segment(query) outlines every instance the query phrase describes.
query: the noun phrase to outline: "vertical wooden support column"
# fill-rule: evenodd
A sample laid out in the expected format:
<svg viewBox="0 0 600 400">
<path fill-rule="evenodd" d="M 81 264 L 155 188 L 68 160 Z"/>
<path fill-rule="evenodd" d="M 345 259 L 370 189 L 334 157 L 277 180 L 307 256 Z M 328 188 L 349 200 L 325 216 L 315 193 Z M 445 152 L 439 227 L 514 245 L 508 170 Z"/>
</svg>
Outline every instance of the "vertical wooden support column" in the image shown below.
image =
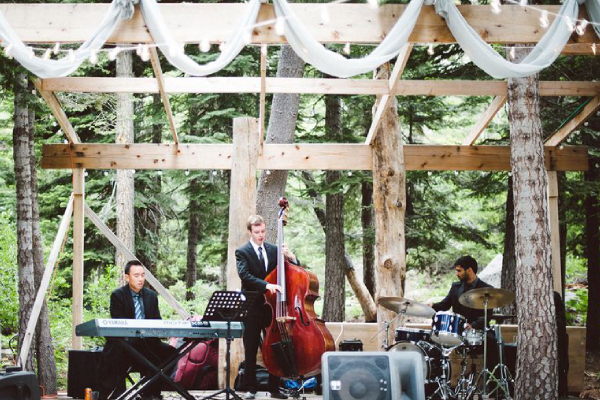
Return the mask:
<svg viewBox="0 0 600 400">
<path fill-rule="evenodd" d="M 260 148 L 259 141 L 259 123 L 257 118 L 234 118 L 233 123 L 233 145 L 230 192 L 229 227 L 227 269 L 227 290 L 240 290 L 241 282 L 238 275 L 235 257 L 235 250 L 249 239 L 245 224 L 248 217 L 256 212 L 256 196 L 257 162 Z M 243 345 L 241 340 L 236 340 L 232 342 L 231 355 L 231 367 L 230 384 L 233 385 L 233 381 L 238 371 L 239 364 L 243 359 Z M 222 388 L 225 382 L 225 365 L 223 361 L 219 367 L 219 383 Z M 220 348 L 220 360 L 225 360 L 225 341 L 221 339 Z"/>
<path fill-rule="evenodd" d="M 72 289 L 73 293 L 72 314 L 72 348 L 78 350 L 82 350 L 82 338 L 75 335 L 75 327 L 83 322 L 83 286 L 84 278 L 83 274 L 84 270 L 83 262 L 84 244 L 84 214 L 85 186 L 84 169 L 76 167 L 73 171 L 73 192 L 74 196 L 73 209 L 73 270 L 72 274 L 73 278 Z"/>
<path fill-rule="evenodd" d="M 405 231 L 404 222 L 406 198 L 406 176 L 401 131 L 398 120 L 396 97 L 389 98 L 389 100 L 373 144 L 373 200 L 375 223 L 375 261 L 377 281 L 377 298 L 388 296 L 403 296 L 402 285 L 406 271 L 405 246 Z M 377 313 L 377 321 L 381 330 L 384 323 L 392 320 L 396 314 L 379 306 Z M 379 79 L 386 79 L 389 75 L 389 63 L 381 67 Z M 389 330 L 388 341 L 392 343 L 395 330 L 393 324 Z M 385 331 L 378 336 L 379 345 L 383 347 L 385 336 Z"/>
<path fill-rule="evenodd" d="M 549 219 L 551 239 L 552 268 L 553 274 L 553 289 L 562 295 L 562 276 L 560 246 L 560 233 L 559 222 L 558 199 L 559 194 L 558 189 L 558 177 L 556 171 L 548 171 L 548 186 L 549 208 Z"/>
</svg>

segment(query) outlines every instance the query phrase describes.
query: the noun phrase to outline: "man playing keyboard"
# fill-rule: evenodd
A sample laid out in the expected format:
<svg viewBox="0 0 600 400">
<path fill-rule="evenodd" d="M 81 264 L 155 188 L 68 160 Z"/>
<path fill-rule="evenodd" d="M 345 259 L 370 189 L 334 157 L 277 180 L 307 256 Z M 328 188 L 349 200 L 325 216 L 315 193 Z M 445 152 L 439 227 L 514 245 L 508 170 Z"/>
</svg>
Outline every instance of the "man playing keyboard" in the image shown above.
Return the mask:
<svg viewBox="0 0 600 400">
<path fill-rule="evenodd" d="M 111 292 L 110 311 L 112 319 L 161 319 L 157 295 L 154 291 L 144 287 L 146 278 L 144 268 L 138 260 L 131 260 L 125 265 L 124 276 L 127 284 Z M 103 351 L 99 377 L 101 382 L 100 399 L 103 400 L 117 398 L 125 389 L 124 377 L 129 367 L 134 366 L 136 371 L 140 371 L 143 376 L 147 375 L 151 372 L 140 365 L 136 365 L 128 354 L 116 340 L 108 338 Z M 131 338 L 126 339 L 133 347 L 155 365 L 160 365 L 162 361 L 168 359 L 176 353 L 176 349 L 163 342 L 157 337 Z M 142 394 L 142 400 L 154 400 L 161 399 L 160 390 L 161 379 L 158 379 L 144 390 Z"/>
</svg>

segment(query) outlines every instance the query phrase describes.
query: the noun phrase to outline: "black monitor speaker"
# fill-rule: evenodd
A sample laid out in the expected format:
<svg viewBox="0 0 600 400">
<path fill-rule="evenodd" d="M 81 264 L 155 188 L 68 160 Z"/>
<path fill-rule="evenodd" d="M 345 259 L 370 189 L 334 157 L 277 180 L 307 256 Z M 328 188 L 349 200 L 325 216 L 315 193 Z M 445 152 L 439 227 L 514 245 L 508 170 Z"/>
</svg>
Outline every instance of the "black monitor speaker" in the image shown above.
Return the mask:
<svg viewBox="0 0 600 400">
<path fill-rule="evenodd" d="M 23 371 L 19 371 L 15 372 L 4 372 L 0 373 L 0 399 L 5 400 L 40 400 L 40 393 L 37 378 L 33 372 Z"/>
<path fill-rule="evenodd" d="M 83 399 L 86 387 L 95 391 L 100 391 L 100 384 L 98 370 L 100 365 L 102 354 L 102 348 L 90 350 L 69 350 L 68 376 L 67 389 L 67 395 L 75 399 Z"/>
<path fill-rule="evenodd" d="M 425 400 L 424 381 L 421 354 L 414 352 L 326 352 L 322 358 L 323 400 Z"/>
</svg>

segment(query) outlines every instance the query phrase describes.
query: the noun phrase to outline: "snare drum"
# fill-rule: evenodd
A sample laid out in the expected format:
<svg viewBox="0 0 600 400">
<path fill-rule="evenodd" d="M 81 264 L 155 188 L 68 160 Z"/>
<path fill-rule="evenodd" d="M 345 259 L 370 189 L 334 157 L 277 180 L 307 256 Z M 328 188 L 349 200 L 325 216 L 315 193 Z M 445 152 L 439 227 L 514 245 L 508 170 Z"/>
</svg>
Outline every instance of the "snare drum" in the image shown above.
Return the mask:
<svg viewBox="0 0 600 400">
<path fill-rule="evenodd" d="M 444 346 L 458 346 L 464 341 L 462 336 L 465 328 L 466 320 L 462 315 L 449 312 L 437 312 L 433 318 L 431 340 Z"/>
<path fill-rule="evenodd" d="M 468 329 L 463 332 L 463 337 L 465 342 L 470 346 L 478 346 L 482 345 L 484 340 L 483 335 L 483 331 L 472 329 Z"/>
<path fill-rule="evenodd" d="M 415 343 L 420 341 L 424 341 L 429 342 L 431 335 L 431 330 L 416 329 L 412 328 L 401 327 L 396 329 L 395 339 L 397 343 L 398 342 L 406 341 Z"/>
<path fill-rule="evenodd" d="M 446 363 L 448 371 L 445 371 L 441 361 L 442 357 L 442 352 L 440 348 L 432 343 L 422 341 L 417 343 L 405 342 L 399 342 L 393 345 L 388 351 L 413 351 L 417 352 L 421 355 L 423 363 L 423 375 L 425 379 L 425 384 L 434 383 L 437 379 L 443 375 L 450 378 L 450 363 Z"/>
</svg>

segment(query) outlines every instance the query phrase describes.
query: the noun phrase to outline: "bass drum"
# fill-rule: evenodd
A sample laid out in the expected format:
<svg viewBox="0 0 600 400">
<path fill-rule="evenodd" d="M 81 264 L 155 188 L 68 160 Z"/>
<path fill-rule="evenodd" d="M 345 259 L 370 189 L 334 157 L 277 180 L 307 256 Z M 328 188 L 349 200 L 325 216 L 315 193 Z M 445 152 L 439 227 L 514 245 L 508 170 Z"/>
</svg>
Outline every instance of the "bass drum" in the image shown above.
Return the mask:
<svg viewBox="0 0 600 400">
<path fill-rule="evenodd" d="M 445 374 L 446 377 L 450 377 L 450 363 L 447 364 L 447 371 L 444 371 L 444 368 L 442 364 L 442 352 L 440 348 L 434 344 L 423 341 L 415 343 L 407 342 L 399 342 L 394 344 L 388 351 L 413 351 L 421 354 L 423 363 L 423 375 L 425 379 L 425 390 L 426 394 L 430 394 L 438 388 L 437 380 Z"/>
</svg>

